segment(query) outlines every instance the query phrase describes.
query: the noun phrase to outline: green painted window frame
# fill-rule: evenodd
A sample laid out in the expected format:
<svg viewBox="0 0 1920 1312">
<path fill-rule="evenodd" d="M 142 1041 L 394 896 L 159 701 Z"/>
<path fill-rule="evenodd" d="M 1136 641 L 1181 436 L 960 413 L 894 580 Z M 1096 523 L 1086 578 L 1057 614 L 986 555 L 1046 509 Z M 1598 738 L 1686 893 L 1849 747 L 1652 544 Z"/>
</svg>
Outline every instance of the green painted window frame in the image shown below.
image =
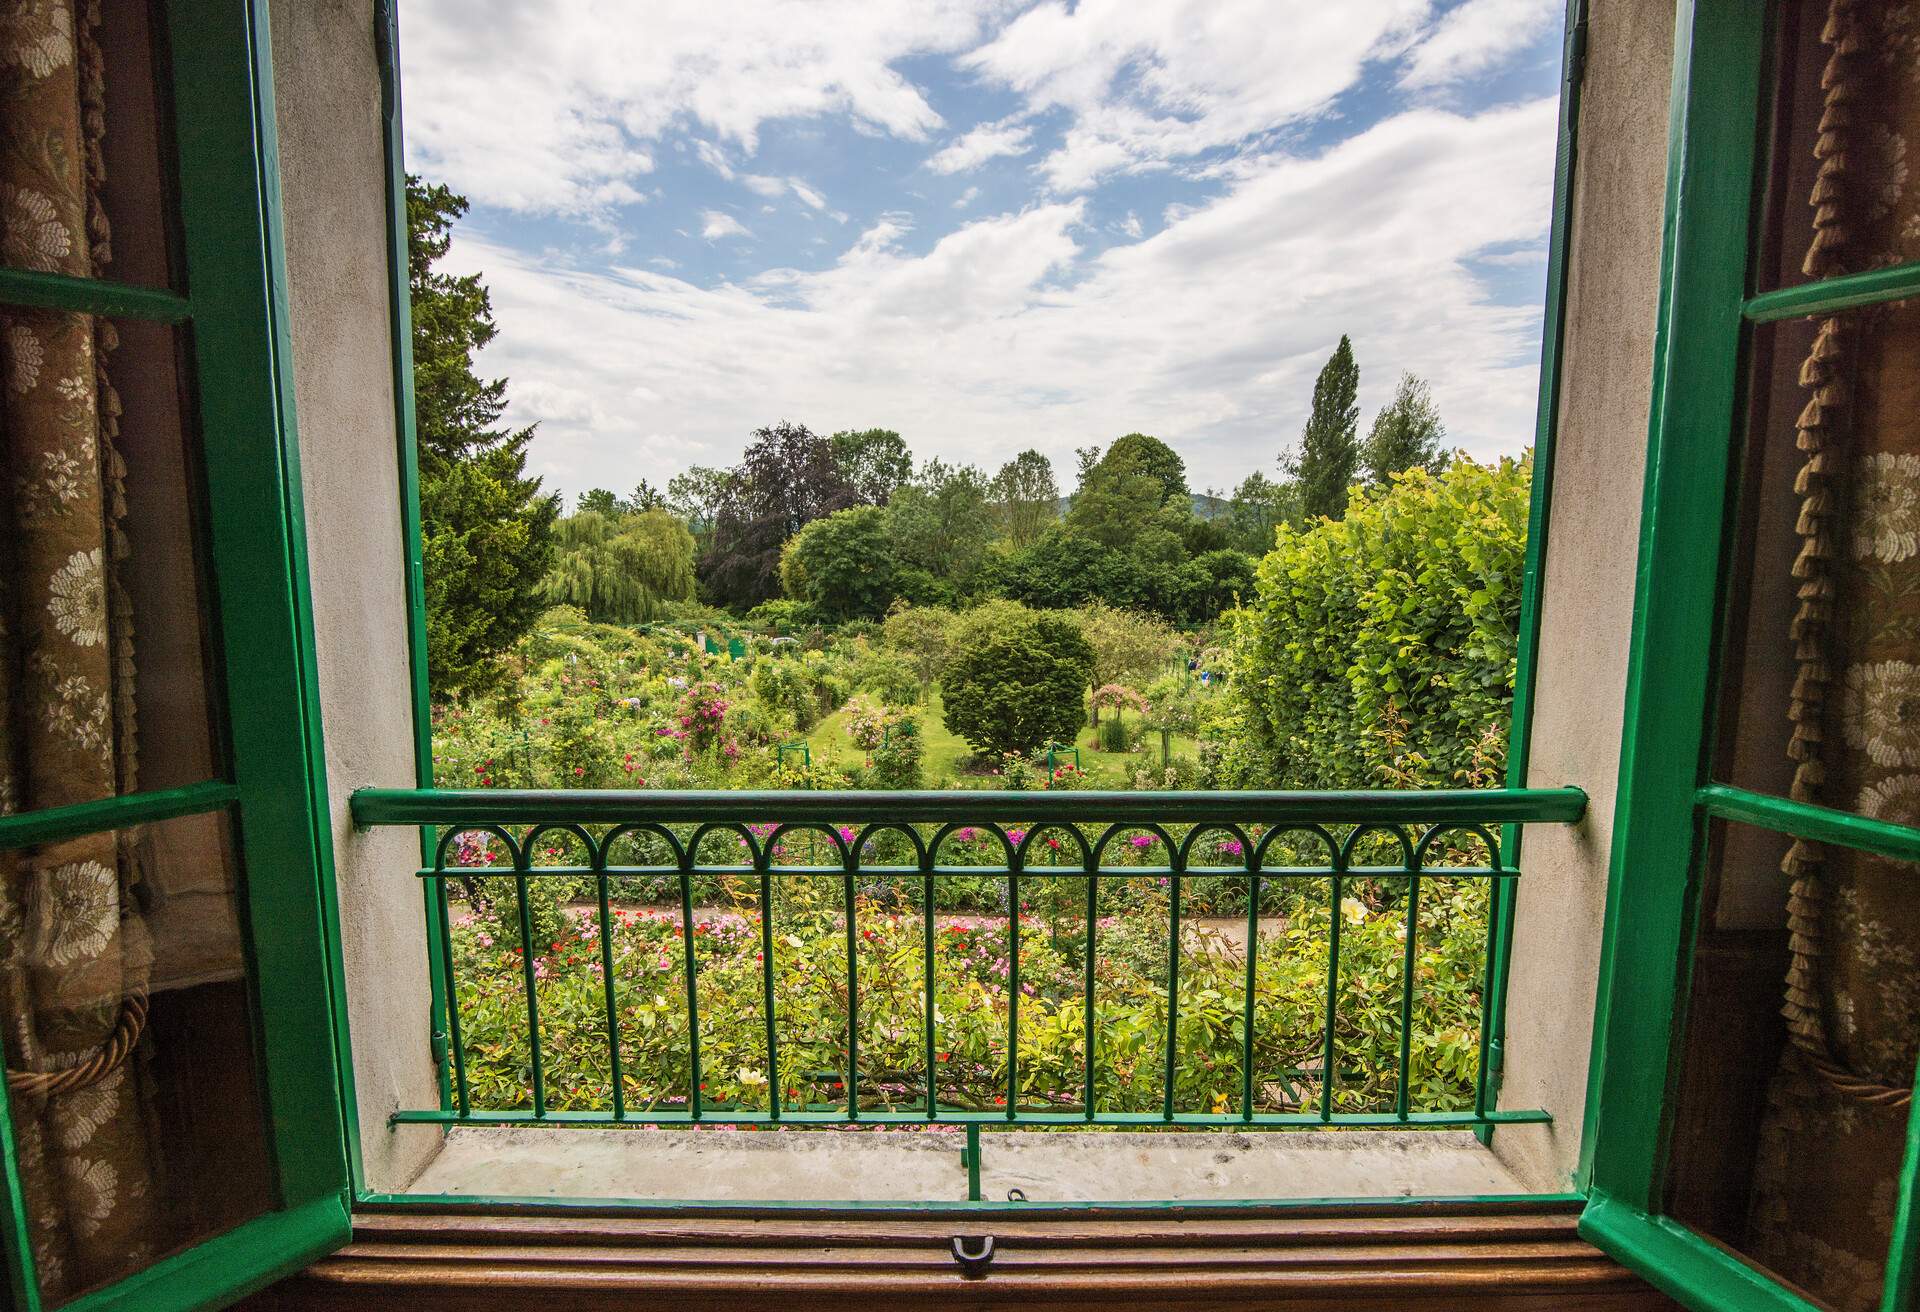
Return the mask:
<svg viewBox="0 0 1920 1312">
<path fill-rule="evenodd" d="M 195 784 L 0 819 L 0 849 L 204 812 L 230 814 L 246 879 L 244 902 L 261 1080 L 276 1171 L 278 1208 L 65 1305 L 72 1312 L 181 1312 L 228 1302 L 340 1246 L 349 1238 L 350 1130 L 355 1120 L 344 1026 L 344 997 L 294 409 L 267 0 L 165 0 L 185 292 L 0 269 L 0 301 L 183 325 L 190 347 L 205 474 L 203 502 L 227 746 L 227 775 Z M 42 1303 L 32 1263 L 10 1117 L 0 1085 L 0 1243 L 6 1267 L 0 1298 L 12 1312 L 40 1312 Z"/>
<path fill-rule="evenodd" d="M 1722 818 L 1910 860 L 1920 853 L 1920 831 L 1713 782 L 1708 773 L 1736 478 L 1745 346 L 1752 324 L 1880 302 L 1920 291 L 1920 263 L 1753 295 L 1749 284 L 1756 177 L 1768 91 L 1768 27 L 1777 7 L 1744 0 L 1680 0 L 1677 9 L 1658 319 L 1627 696 L 1593 1051 L 1577 1182 L 1588 1196 L 1581 1233 L 1688 1307 L 1735 1312 L 1814 1312 L 1815 1304 L 1715 1242 L 1662 1213 L 1665 1166 L 1685 1023 L 1693 939 L 1708 824 Z M 1920 1117 L 1910 1125 L 1883 1312 L 1914 1312 L 1920 1305 L 1916 1260 Z"/>
</svg>

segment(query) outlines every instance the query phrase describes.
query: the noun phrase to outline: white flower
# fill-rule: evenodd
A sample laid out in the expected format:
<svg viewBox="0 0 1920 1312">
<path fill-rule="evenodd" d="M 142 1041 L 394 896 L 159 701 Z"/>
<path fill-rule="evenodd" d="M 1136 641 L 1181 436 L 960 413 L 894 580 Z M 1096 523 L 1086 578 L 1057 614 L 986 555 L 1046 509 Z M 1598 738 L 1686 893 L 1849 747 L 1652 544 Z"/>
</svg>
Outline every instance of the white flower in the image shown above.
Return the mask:
<svg viewBox="0 0 1920 1312">
<path fill-rule="evenodd" d="M 89 1143 L 99 1129 L 113 1118 L 119 1101 L 118 1095 L 125 1078 L 125 1066 L 116 1068 L 96 1084 L 77 1090 L 60 1100 L 58 1104 L 58 1132 L 62 1146 L 69 1152 L 75 1152 Z"/>
<path fill-rule="evenodd" d="M 44 708 L 44 718 L 49 730 L 65 738 L 79 750 L 106 754 L 108 743 L 109 706 L 105 695 L 95 690 L 89 680 L 79 674 L 58 680 L 52 689 L 54 697 Z"/>
<path fill-rule="evenodd" d="M 22 324 L 10 325 L 7 331 L 7 389 L 15 394 L 26 395 L 36 385 L 44 360 L 44 350 L 38 337 L 30 327 Z"/>
<path fill-rule="evenodd" d="M 58 272 L 59 261 L 72 253 L 72 237 L 67 227 L 60 219 L 53 200 L 42 192 L 0 181 L 0 262 L 12 267 L 44 272 Z"/>
<path fill-rule="evenodd" d="M 1881 61 L 1899 71 L 1903 71 L 1913 80 L 1920 81 L 1920 61 L 1913 57 L 1914 48 L 1920 44 L 1920 11 L 1907 4 L 1895 4 L 1887 7 L 1882 19 L 1881 39 L 1877 44 Z"/>
<path fill-rule="evenodd" d="M 68 1184 L 67 1195 L 75 1231 L 83 1238 L 90 1238 L 97 1233 L 115 1208 L 118 1179 L 116 1168 L 107 1160 L 89 1161 L 83 1158 L 67 1157 L 62 1160 L 61 1167 Z"/>
<path fill-rule="evenodd" d="M 1895 210 L 1904 192 L 1908 174 L 1905 139 L 1880 123 L 1876 123 L 1872 131 L 1869 146 L 1879 170 L 1878 186 L 1868 205 L 1867 221 L 1877 223 Z"/>
<path fill-rule="evenodd" d="M 1888 565 L 1903 561 L 1920 552 L 1920 456 L 1909 454 L 1875 453 L 1862 462 L 1855 512 L 1851 554 L 1857 559 L 1875 559 Z"/>
<path fill-rule="evenodd" d="M 49 965 L 60 967 L 95 958 L 108 948 L 118 924 L 118 880 L 115 872 L 97 861 L 86 860 L 55 867 L 45 873 L 41 904 L 36 915 L 41 954 Z"/>
<path fill-rule="evenodd" d="M 1857 809 L 1863 816 L 1911 827 L 1920 827 L 1920 775 L 1904 774 L 1891 777 L 1863 789 L 1858 798 Z"/>
<path fill-rule="evenodd" d="M 68 503 L 78 500 L 82 494 L 80 479 L 81 469 L 80 461 L 73 454 L 53 449 L 42 454 L 42 480 L 46 491 L 63 510 Z"/>
<path fill-rule="evenodd" d="M 1858 664 L 1847 669 L 1840 698 L 1841 727 L 1849 747 L 1863 749 L 1875 763 L 1883 767 L 1920 765 L 1920 668 L 1900 659 Z"/>
<path fill-rule="evenodd" d="M 101 548 L 83 552 L 75 552 L 50 581 L 48 608 L 59 631 L 78 646 L 89 647 L 104 645 L 106 638 L 106 610 L 103 559 Z"/>
<path fill-rule="evenodd" d="M 0 64 L 18 65 L 34 78 L 43 78 L 72 61 L 74 50 L 70 9 L 60 0 L 15 0 L 0 22 L 8 38 L 0 43 Z"/>
<path fill-rule="evenodd" d="M 94 401 L 94 388 L 85 378 L 75 376 L 61 379 L 55 384 L 55 389 L 62 398 L 69 401 L 82 403 L 91 408 Z"/>
</svg>

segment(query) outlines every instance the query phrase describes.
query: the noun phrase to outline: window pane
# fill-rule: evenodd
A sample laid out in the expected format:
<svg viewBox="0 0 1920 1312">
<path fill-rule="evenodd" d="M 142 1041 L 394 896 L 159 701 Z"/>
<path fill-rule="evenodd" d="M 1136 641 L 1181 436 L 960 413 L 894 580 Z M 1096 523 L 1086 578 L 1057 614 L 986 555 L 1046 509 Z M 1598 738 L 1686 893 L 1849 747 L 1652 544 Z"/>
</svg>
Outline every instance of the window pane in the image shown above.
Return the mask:
<svg viewBox="0 0 1920 1312">
<path fill-rule="evenodd" d="M 1920 303 L 1899 303 L 1811 322 L 1788 322 L 1756 329 L 1739 536 L 1734 545 L 1718 776 L 1739 785 L 1905 824 L 1920 824 Z"/>
<path fill-rule="evenodd" d="M 269 1210 L 275 1205 L 230 820 L 217 812 L 0 855 L 0 1015 L 29 1226 L 43 1291 L 57 1303 Z"/>
<path fill-rule="evenodd" d="M 1920 870 L 1835 848 L 1812 852 L 1782 835 L 1743 825 L 1717 824 L 1710 838 L 1667 1180 L 1669 1213 L 1836 1308 L 1861 1312 L 1878 1307 L 1908 1112 L 1876 1100 L 1875 1086 L 1910 1087 L 1920 1035 L 1920 978 L 1913 947 L 1920 937 L 1911 890 Z M 1801 875 L 1797 886 L 1780 869 L 1791 850 Z"/>
<path fill-rule="evenodd" d="M 1920 19 L 1910 5 L 1889 0 L 1833 4 L 1831 0 L 1796 0 L 1778 7 L 1775 116 L 1771 128 L 1771 167 L 1763 171 L 1758 279 L 1761 291 L 1920 258 L 1920 177 L 1912 176 L 1908 147 L 1920 144 L 1920 80 L 1912 75 L 1920 54 Z M 1850 37 L 1849 53 L 1834 57 L 1834 48 Z"/>
<path fill-rule="evenodd" d="M 13 686 L 0 722 L 0 804 L 6 811 L 36 809 L 198 781 L 217 774 L 210 717 L 209 664 L 196 524 L 200 491 L 187 424 L 177 330 L 156 324 L 96 320 L 82 314 L 0 308 L 0 545 L 6 553 L 0 580 L 0 683 Z"/>
<path fill-rule="evenodd" d="M 7 130 L 0 137 L 0 264 L 15 268 L 152 285 L 169 282 L 172 191 L 164 133 L 168 122 L 157 81 L 155 9 L 147 0 L 102 0 L 97 6 L 65 0 L 33 0 L 0 8 L 0 102 L 6 105 Z"/>
</svg>

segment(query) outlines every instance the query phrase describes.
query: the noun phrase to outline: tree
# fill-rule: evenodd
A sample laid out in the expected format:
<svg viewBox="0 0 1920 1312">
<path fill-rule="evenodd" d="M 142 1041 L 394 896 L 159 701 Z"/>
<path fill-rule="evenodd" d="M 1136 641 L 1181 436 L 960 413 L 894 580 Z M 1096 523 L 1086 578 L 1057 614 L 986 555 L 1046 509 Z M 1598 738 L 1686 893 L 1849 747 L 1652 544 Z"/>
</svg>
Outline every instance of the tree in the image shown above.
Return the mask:
<svg viewBox="0 0 1920 1312">
<path fill-rule="evenodd" d="M 1290 521 L 1297 510 L 1298 488 L 1291 482 L 1277 482 L 1256 470 L 1247 476 L 1234 491 L 1224 520 L 1231 545 L 1256 556 L 1273 550 L 1276 527 Z"/>
<path fill-rule="evenodd" d="M 658 507 L 638 514 L 608 513 L 587 509 L 559 521 L 556 536 L 558 551 L 539 589 L 546 603 L 575 605 L 595 622 L 632 624 L 652 622 L 666 602 L 692 600 L 694 593 L 694 541 L 685 524 Z"/>
<path fill-rule="evenodd" d="M 944 722 L 949 729 L 982 751 L 1029 753 L 1048 742 L 1073 735 L 1079 722 L 1094 655 L 1072 618 L 1001 604 L 992 624 L 964 626 L 943 676 Z"/>
<path fill-rule="evenodd" d="M 1105 547 L 1090 539 L 1074 535 L 1055 525 L 1026 549 L 993 558 L 982 572 L 982 586 L 993 593 L 1036 607 L 1067 609 L 1096 598 L 1124 605 L 1143 605 L 1148 592 L 1147 572 L 1126 552 Z"/>
<path fill-rule="evenodd" d="M 603 488 L 593 488 L 577 497 L 576 513 L 590 513 L 609 518 L 616 516 L 621 513 L 622 508 L 620 500 L 613 491 Z"/>
<path fill-rule="evenodd" d="M 1377 487 L 1386 483 L 1392 475 L 1418 467 L 1437 474 L 1447 462 L 1441 443 L 1447 433 L 1426 382 L 1409 372 L 1402 373 L 1393 399 L 1377 413 L 1362 452 L 1369 483 Z"/>
<path fill-rule="evenodd" d="M 652 486 L 648 480 L 642 479 L 635 487 L 632 493 L 621 504 L 621 509 L 627 514 L 639 514 L 649 510 L 667 508 L 667 495 Z"/>
<path fill-rule="evenodd" d="M 1029 546 L 1059 518 L 1059 492 L 1050 461 L 1039 450 L 1027 449 L 1002 466 L 991 484 L 990 495 L 1001 535 L 1016 549 Z"/>
<path fill-rule="evenodd" d="M 949 652 L 949 635 L 955 619 L 953 612 L 939 607 L 911 606 L 897 600 L 888 612 L 884 626 L 884 643 L 907 659 L 920 683 L 923 701 L 933 681 L 940 676 Z"/>
<path fill-rule="evenodd" d="M 1164 442 L 1152 436 L 1135 432 L 1117 439 L 1103 457 L 1103 464 L 1125 464 L 1152 476 L 1160 483 L 1162 503 L 1172 500 L 1190 502 L 1191 493 L 1186 481 L 1184 461 Z"/>
<path fill-rule="evenodd" d="M 1344 335 L 1318 376 L 1314 387 L 1312 411 L 1303 432 L 1296 470 L 1301 490 L 1302 513 L 1309 518 L 1341 518 L 1345 512 L 1351 486 L 1359 465 L 1356 399 L 1359 373 L 1348 337 Z"/>
<path fill-rule="evenodd" d="M 729 471 L 703 466 L 692 466 L 682 473 L 669 478 L 664 507 L 685 523 L 694 536 L 696 544 L 696 559 L 703 557 L 711 544 L 713 524 L 729 478 Z"/>
<path fill-rule="evenodd" d="M 912 473 L 912 456 L 901 436 L 892 430 L 877 429 L 838 431 L 829 439 L 837 468 L 861 502 L 871 505 L 885 505 L 900 486 L 908 481 Z"/>
<path fill-rule="evenodd" d="M 1178 637 L 1167 623 L 1157 617 L 1095 601 L 1082 606 L 1077 613 L 1080 629 L 1093 655 L 1088 679 L 1094 688 L 1110 685 L 1144 685 L 1163 670 Z M 1090 707 L 1090 723 L 1098 724 L 1098 706 Z"/>
<path fill-rule="evenodd" d="M 1174 618 L 1193 624 L 1204 623 L 1253 595 L 1257 564 L 1256 557 L 1234 549 L 1223 549 L 1198 555 L 1183 568 L 1184 590 Z"/>
<path fill-rule="evenodd" d="M 951 584 L 955 592 L 967 593 L 991 543 L 993 527 L 988 483 L 982 471 L 971 465 L 948 465 L 936 458 L 925 463 L 915 480 L 896 489 L 887 508 L 889 527 L 902 562 Z"/>
<path fill-rule="evenodd" d="M 552 551 L 553 524 L 559 513 L 558 497 L 542 494 L 540 479 L 526 476 L 526 451 L 534 430 L 500 428 L 506 405 L 505 379 L 482 381 L 474 370 L 474 355 L 496 336 L 488 292 L 477 273 L 457 277 L 434 269 L 450 248 L 452 223 L 467 210 L 467 201 L 450 189 L 407 179 L 408 262 L 430 693 L 436 698 L 496 687 L 502 676 L 497 658 L 531 630 L 541 609 L 536 593 Z"/>
<path fill-rule="evenodd" d="M 1156 471 L 1141 449 L 1116 443 L 1112 451 L 1088 464 L 1082 451 L 1083 476 L 1064 521 L 1069 532 L 1112 548 L 1129 548 L 1160 513 L 1168 497 L 1162 471 Z"/>
<path fill-rule="evenodd" d="M 858 498 L 836 464 L 830 442 L 801 425 L 785 422 L 756 430 L 740 464 L 727 474 L 714 506 L 711 539 L 697 566 L 700 581 L 713 601 L 742 610 L 777 595 L 780 589 L 780 558 L 785 542 L 811 521 L 854 505 Z"/>
<path fill-rule="evenodd" d="M 893 601 L 897 561 L 889 533 L 887 511 L 865 504 L 812 520 L 784 545 L 780 563 L 781 578 L 788 596 L 810 604 L 818 615 L 830 622 L 878 618 Z"/>
</svg>

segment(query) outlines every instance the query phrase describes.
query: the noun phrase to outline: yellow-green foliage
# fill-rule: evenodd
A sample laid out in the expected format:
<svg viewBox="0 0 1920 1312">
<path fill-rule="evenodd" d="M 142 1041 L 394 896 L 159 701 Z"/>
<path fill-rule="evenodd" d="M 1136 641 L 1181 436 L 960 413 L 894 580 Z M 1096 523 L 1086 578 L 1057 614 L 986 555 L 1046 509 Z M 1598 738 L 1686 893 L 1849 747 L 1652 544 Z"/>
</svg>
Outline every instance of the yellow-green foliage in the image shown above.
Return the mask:
<svg viewBox="0 0 1920 1312">
<path fill-rule="evenodd" d="M 1460 784 L 1485 763 L 1486 744 L 1503 741 L 1511 702 L 1531 470 L 1531 455 L 1488 466 L 1460 459 L 1438 475 L 1411 470 L 1384 488 L 1356 492 L 1344 520 L 1281 528 L 1276 549 L 1259 566 L 1256 599 L 1238 618 L 1234 660 L 1237 691 L 1247 706 L 1249 726 L 1270 752 L 1268 787 L 1442 786 Z"/>
</svg>

